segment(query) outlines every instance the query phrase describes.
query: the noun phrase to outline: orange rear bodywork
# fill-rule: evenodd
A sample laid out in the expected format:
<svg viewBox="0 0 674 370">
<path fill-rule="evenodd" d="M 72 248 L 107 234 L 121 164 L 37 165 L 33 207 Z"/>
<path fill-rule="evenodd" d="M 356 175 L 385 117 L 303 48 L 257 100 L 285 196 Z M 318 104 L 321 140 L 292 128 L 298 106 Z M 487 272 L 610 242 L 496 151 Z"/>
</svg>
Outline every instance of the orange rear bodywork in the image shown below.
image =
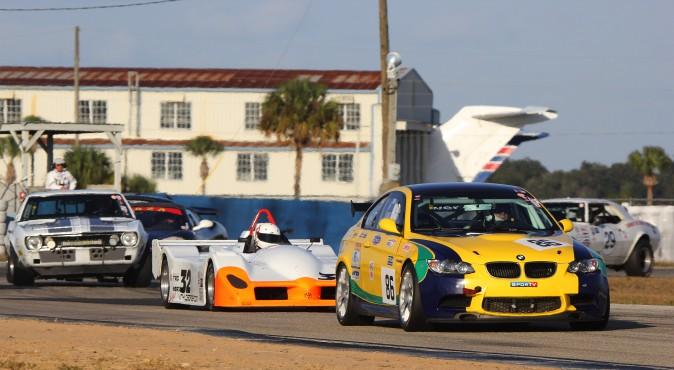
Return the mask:
<svg viewBox="0 0 674 370">
<path fill-rule="evenodd" d="M 244 270 L 236 267 L 225 267 L 218 270 L 215 279 L 215 288 L 214 305 L 220 307 L 335 307 L 335 280 L 322 280 L 306 277 L 289 281 L 251 281 Z"/>
</svg>

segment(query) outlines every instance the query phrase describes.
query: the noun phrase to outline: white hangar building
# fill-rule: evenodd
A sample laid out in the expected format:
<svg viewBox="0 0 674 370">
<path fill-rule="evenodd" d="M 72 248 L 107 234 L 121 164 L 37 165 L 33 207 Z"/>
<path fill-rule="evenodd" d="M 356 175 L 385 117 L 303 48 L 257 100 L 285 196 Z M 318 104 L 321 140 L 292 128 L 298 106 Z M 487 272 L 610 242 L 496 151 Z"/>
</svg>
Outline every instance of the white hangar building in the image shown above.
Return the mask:
<svg viewBox="0 0 674 370">
<path fill-rule="evenodd" d="M 299 77 L 323 84 L 328 88 L 328 96 L 340 104 L 344 120 L 339 142 L 307 149 L 304 154 L 301 184 L 302 197 L 368 197 L 376 195 L 382 180 L 381 150 L 380 71 L 212 69 L 133 68 L 80 68 L 79 122 L 95 125 L 124 124 L 121 171 L 127 175 L 140 174 L 156 181 L 160 192 L 195 194 L 200 192 L 199 159 L 188 154 L 182 147 L 188 140 L 199 135 L 209 135 L 224 144 L 225 152 L 208 160 L 212 171 L 206 186 L 207 194 L 238 196 L 289 196 L 293 195 L 294 151 L 287 143 L 278 143 L 275 137 L 266 137 L 257 129 L 263 100 L 280 82 Z M 74 122 L 73 69 L 68 67 L 6 67 L 0 67 L 0 124 L 16 122 L 29 115 L 36 115 L 50 122 Z M 400 139 L 414 145 L 414 153 L 421 153 L 431 123 L 437 123 L 437 112 L 432 109 L 433 95 L 429 87 L 414 70 L 405 70 L 400 77 L 398 113 L 401 128 Z M 110 159 L 114 159 L 112 142 L 102 135 L 81 135 L 80 143 L 106 151 Z M 35 185 L 44 184 L 47 169 L 46 154 L 40 149 L 35 156 Z M 74 137 L 61 135 L 54 138 L 55 156 L 61 156 L 74 142 Z M 404 170 L 410 181 L 421 181 L 421 171 Z"/>
</svg>

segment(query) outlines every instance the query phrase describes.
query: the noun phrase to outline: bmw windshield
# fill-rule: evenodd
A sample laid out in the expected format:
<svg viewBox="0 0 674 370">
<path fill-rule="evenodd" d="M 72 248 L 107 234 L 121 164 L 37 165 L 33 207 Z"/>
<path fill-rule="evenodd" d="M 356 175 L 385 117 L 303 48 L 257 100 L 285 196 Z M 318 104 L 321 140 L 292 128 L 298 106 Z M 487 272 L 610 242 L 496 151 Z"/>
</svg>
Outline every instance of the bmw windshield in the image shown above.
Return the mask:
<svg viewBox="0 0 674 370">
<path fill-rule="evenodd" d="M 467 235 L 489 233 L 502 233 L 551 234 L 560 230 L 556 223 L 543 208 L 540 202 L 526 193 L 514 193 L 512 198 L 493 198 L 453 197 L 437 195 L 415 195 L 412 206 L 411 225 L 412 231 L 422 234 L 438 236 Z"/>
</svg>

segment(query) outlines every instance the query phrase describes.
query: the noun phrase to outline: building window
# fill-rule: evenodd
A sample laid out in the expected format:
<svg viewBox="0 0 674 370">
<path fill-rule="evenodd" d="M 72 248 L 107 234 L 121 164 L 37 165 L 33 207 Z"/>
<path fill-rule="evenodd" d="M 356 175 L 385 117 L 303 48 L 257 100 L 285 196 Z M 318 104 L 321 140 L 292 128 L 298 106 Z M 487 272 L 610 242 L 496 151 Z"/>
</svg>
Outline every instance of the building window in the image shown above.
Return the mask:
<svg viewBox="0 0 674 370">
<path fill-rule="evenodd" d="M 348 104 L 339 104 L 339 109 L 342 116 L 343 122 L 342 129 L 347 130 L 356 130 L 360 128 L 360 104 L 356 103 L 350 103 Z"/>
<path fill-rule="evenodd" d="M 256 102 L 245 102 L 245 129 L 253 130 L 258 128 L 260 122 L 261 114 L 261 104 Z"/>
<path fill-rule="evenodd" d="M 322 156 L 322 180 L 332 182 L 353 182 L 353 154 L 343 154 L 339 155 L 333 154 L 326 154 Z"/>
<path fill-rule="evenodd" d="M 183 166 L 182 159 L 182 152 L 152 152 L 151 167 L 152 177 L 158 179 L 182 180 L 183 176 L 182 168 Z"/>
<path fill-rule="evenodd" d="M 107 102 L 103 100 L 83 100 L 79 102 L 79 123 L 86 123 L 103 124 L 107 122 Z"/>
<path fill-rule="evenodd" d="M 22 114 L 21 109 L 21 99 L 0 99 L 0 123 L 17 123 L 21 121 Z"/>
<path fill-rule="evenodd" d="M 267 171 L 269 159 L 267 154 L 238 153 L 237 158 L 237 181 L 266 181 L 268 177 L 268 173 Z"/>
<path fill-rule="evenodd" d="M 191 129 L 191 103 L 187 102 L 161 102 L 161 109 L 160 128 L 168 128 Z"/>
</svg>

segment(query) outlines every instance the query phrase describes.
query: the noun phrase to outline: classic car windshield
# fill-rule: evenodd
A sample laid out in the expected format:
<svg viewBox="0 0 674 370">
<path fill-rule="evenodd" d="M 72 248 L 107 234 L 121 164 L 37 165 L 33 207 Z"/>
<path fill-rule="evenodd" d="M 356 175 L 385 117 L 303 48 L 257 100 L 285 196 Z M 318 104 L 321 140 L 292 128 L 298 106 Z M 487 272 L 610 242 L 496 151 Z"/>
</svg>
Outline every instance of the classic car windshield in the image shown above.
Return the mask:
<svg viewBox="0 0 674 370">
<path fill-rule="evenodd" d="M 182 209 L 175 207 L 140 206 L 133 205 L 133 208 L 136 215 L 143 225 L 146 230 L 173 230 L 186 229 L 188 224 L 186 216 Z"/>
<path fill-rule="evenodd" d="M 585 210 L 584 203 L 564 202 L 545 202 L 545 206 L 556 219 L 560 220 L 565 219 L 569 219 L 574 222 L 585 222 Z"/>
<path fill-rule="evenodd" d="M 29 197 L 21 217 L 21 221 L 70 217 L 132 217 L 121 195 L 117 194 L 74 194 L 70 195 L 59 195 L 44 197 Z"/>
<path fill-rule="evenodd" d="M 555 221 L 551 219 L 537 200 L 526 193 L 517 193 L 511 198 L 480 198 L 416 195 L 412 205 L 411 227 L 414 232 L 431 235 L 451 235 L 473 233 L 493 233 L 497 232 L 526 233 L 550 233 L 560 230 Z"/>
</svg>

